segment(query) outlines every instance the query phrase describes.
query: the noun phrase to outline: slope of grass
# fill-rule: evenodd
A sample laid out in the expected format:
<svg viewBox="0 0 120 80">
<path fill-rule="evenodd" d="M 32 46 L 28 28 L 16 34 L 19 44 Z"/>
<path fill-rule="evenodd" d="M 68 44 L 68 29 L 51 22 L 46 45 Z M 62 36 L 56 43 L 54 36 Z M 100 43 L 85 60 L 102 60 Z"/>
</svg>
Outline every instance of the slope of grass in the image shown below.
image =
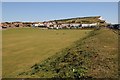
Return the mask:
<svg viewBox="0 0 120 80">
<path fill-rule="evenodd" d="M 86 40 L 84 46 L 81 46 L 88 51 L 94 51 L 96 53 L 91 60 L 91 64 L 87 66 L 89 66 L 89 68 L 88 73 L 85 75 L 91 76 L 97 78 L 117 78 L 118 76 L 118 34 L 115 33 L 111 30 L 107 29 L 103 29 L 101 30 L 96 32 L 96 35 L 93 37 L 89 38 L 89 40 Z"/>
<path fill-rule="evenodd" d="M 94 17 L 90 16 L 92 17 L 82 17 L 72 18 L 66 19 L 54 20 L 55 21 L 58 23 L 87 23 L 85 24 L 92 23 L 101 22 L 103 20 L 98 19 L 101 17 L 99 16 L 92 16 Z"/>
<path fill-rule="evenodd" d="M 95 31 L 92 32 L 86 37 L 81 40 L 76 41 L 76 43 L 70 47 L 69 47 L 65 49 L 53 56 L 49 58 L 41 63 L 38 63 L 34 65 L 27 71 L 23 72 L 19 74 L 18 73 L 18 77 L 31 77 L 52 78 L 73 78 L 117 78 L 118 76 L 118 64 L 117 66 L 118 60 L 118 44 L 118 38 L 117 34 L 115 34 L 112 30 L 106 29 L 103 29 Z"/>
<path fill-rule="evenodd" d="M 1 76 L 7 78 L 11 77 L 15 77 L 15 75 L 19 73 L 24 70 L 25 70 L 36 63 L 43 61 L 49 57 L 55 54 L 55 53 L 60 51 L 66 47 L 72 45 L 74 41 L 75 41 L 81 38 L 81 39 L 87 35 L 92 30 L 43 30 L 35 28 L 18 28 L 14 29 L 11 29 L 3 30 L 3 42 L 2 51 L 3 49 L 2 61 L 3 65 L 2 63 L 3 70 L 2 68 L 3 76 Z"/>
</svg>

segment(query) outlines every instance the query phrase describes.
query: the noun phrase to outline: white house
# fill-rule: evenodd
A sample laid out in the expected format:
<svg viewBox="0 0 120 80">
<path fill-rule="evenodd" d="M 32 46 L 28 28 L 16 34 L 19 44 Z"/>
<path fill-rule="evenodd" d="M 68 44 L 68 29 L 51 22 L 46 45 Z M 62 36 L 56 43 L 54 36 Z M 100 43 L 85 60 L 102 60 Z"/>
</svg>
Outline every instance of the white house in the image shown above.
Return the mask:
<svg viewBox="0 0 120 80">
<path fill-rule="evenodd" d="M 35 27 L 44 26 L 46 26 L 42 23 L 36 23 L 32 25 Z"/>
<path fill-rule="evenodd" d="M 89 24 L 89 26 L 97 26 L 97 23 L 91 23 L 93 24 Z"/>
<path fill-rule="evenodd" d="M 94 23 L 90 24 L 82 24 L 82 27 L 88 27 L 97 26 L 97 23 Z"/>
<path fill-rule="evenodd" d="M 101 17 L 98 19 L 103 20 L 105 20 Z"/>
<path fill-rule="evenodd" d="M 82 27 L 86 27 L 90 26 L 90 24 L 82 24 Z"/>
<path fill-rule="evenodd" d="M 40 25 L 38 24 L 32 24 L 36 27 L 38 27 Z"/>
<path fill-rule="evenodd" d="M 70 24 L 70 26 L 79 26 L 81 24 Z"/>
</svg>

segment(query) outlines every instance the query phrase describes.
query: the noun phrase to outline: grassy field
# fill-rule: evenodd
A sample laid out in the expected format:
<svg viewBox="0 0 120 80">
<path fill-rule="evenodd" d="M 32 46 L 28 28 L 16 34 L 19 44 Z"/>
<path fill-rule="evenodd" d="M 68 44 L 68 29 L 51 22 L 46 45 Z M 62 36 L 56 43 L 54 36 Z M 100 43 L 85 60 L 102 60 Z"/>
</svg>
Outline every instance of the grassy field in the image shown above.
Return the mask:
<svg viewBox="0 0 120 80">
<path fill-rule="evenodd" d="M 91 30 L 44 30 L 32 28 L 18 28 L 14 29 L 10 29 L 4 30 L 2 32 L 3 37 L 2 38 L 3 41 L 2 48 L 3 53 L 2 58 L 3 61 L 1 62 L 3 63 L 2 66 L 3 67 L 2 72 L 3 77 L 7 78 L 14 77 L 20 72 L 25 70 L 36 63 L 43 61 L 49 57 L 55 54 L 55 53 L 60 51 L 66 47 L 70 46 L 71 45 L 76 41 L 83 38 L 88 35 Z"/>
<path fill-rule="evenodd" d="M 34 77 L 39 78 L 37 77 L 46 78 L 67 78 L 91 78 L 90 80 L 92 80 L 92 78 L 116 78 L 118 77 L 118 34 L 116 33 L 112 30 L 104 28 L 101 28 L 103 29 L 93 31 L 89 33 L 86 37 L 75 42 L 71 47 L 66 47 L 68 48 L 64 49 L 57 54 L 47 59 L 41 63 L 42 62 L 32 65 L 34 66 L 30 66 L 28 71 L 23 72 L 18 75 L 20 77 Z"/>
</svg>

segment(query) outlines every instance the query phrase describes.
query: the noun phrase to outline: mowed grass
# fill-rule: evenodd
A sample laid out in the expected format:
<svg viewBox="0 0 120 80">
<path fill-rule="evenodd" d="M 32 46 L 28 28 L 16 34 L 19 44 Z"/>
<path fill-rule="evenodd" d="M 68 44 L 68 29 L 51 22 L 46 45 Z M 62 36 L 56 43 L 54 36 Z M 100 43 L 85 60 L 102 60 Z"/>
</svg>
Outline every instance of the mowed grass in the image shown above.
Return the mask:
<svg viewBox="0 0 120 80">
<path fill-rule="evenodd" d="M 88 35 L 91 30 L 43 30 L 35 28 L 17 28 L 15 29 L 11 29 L 3 30 L 2 33 L 3 37 L 2 38 L 3 42 L 2 47 L 3 56 L 2 54 L 2 74 L 3 78 L 7 78 L 14 77 L 20 72 L 25 70 L 36 63 L 43 61 L 49 57 L 50 57 L 55 54 L 55 53 L 60 51 L 65 48 L 71 45 L 77 40 L 81 39 Z"/>
</svg>

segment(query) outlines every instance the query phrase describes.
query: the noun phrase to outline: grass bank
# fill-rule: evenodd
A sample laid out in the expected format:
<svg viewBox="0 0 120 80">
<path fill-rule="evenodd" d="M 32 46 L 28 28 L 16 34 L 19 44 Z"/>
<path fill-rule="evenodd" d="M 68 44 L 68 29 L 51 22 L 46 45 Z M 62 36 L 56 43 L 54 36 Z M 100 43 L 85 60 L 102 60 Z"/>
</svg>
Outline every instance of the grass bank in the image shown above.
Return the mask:
<svg viewBox="0 0 120 80">
<path fill-rule="evenodd" d="M 66 48 L 63 50 L 57 53 L 53 56 L 47 59 L 41 63 L 37 63 L 29 68 L 29 70 L 18 74 L 18 77 L 34 77 L 39 78 L 37 77 L 46 78 L 117 78 L 118 76 L 118 39 L 118 35 L 111 30 L 107 29 L 100 29 L 102 30 L 97 30 L 90 32 L 90 34 L 86 37 L 75 42 L 77 43 L 74 44 L 70 47 Z"/>
</svg>

